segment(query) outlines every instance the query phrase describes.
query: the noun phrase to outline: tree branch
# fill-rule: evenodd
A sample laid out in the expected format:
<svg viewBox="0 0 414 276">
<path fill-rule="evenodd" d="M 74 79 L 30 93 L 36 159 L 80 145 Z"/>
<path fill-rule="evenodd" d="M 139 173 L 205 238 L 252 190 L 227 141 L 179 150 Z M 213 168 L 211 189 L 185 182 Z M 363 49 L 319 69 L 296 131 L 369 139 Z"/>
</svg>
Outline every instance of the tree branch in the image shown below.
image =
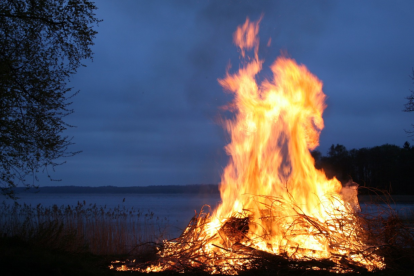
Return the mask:
<svg viewBox="0 0 414 276">
<path fill-rule="evenodd" d="M 4 14 L 0 14 L 0 17 L 7 17 L 14 18 L 25 19 L 36 20 L 40 20 L 45 22 L 49 24 L 56 25 L 64 25 L 65 23 L 64 21 L 58 22 L 52 21 L 54 20 L 49 20 L 45 18 L 41 17 L 27 15 L 21 14 L 23 15 Z"/>
</svg>

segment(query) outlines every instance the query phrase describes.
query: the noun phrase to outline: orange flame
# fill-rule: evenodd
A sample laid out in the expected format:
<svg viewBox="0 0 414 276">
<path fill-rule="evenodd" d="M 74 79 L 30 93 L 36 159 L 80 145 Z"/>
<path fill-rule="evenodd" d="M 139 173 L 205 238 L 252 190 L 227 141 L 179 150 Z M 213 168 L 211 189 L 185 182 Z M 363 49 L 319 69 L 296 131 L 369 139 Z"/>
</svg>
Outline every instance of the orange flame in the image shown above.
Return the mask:
<svg viewBox="0 0 414 276">
<path fill-rule="evenodd" d="M 325 108 L 325 95 L 322 90 L 322 82 L 307 70 L 304 65 L 298 65 L 294 60 L 281 56 L 272 64 L 273 79 L 263 81 L 259 86 L 256 81 L 256 75 L 261 71 L 263 62 L 258 57 L 259 41 L 258 36 L 259 22 L 250 22 L 248 18 L 244 24 L 236 29 L 233 42 L 241 49 L 241 57 L 246 57 L 245 52 L 254 48 L 254 57 L 234 74 L 227 73 L 226 77 L 218 81 L 224 88 L 234 93 L 234 100 L 230 105 L 235 111 L 235 119 L 226 121 L 225 125 L 231 137 L 231 143 L 226 146 L 230 161 L 223 173 L 220 188 L 222 203 L 216 211 L 211 221 L 211 234 L 217 231 L 222 226 L 226 219 L 237 214 L 242 217 L 248 215 L 250 223 L 246 234 L 249 246 L 277 254 L 287 253 L 296 258 L 307 257 L 329 258 L 332 253 L 348 254 L 352 249 L 341 249 L 333 250 L 331 242 L 326 236 L 338 234 L 363 246 L 352 234 L 357 226 L 355 218 L 344 227 L 337 228 L 338 221 L 353 213 L 359 207 L 356 195 L 350 187 L 342 188 L 341 183 L 335 178 L 328 180 L 323 172 L 316 169 L 310 151 L 319 146 L 319 135 L 324 126 L 322 115 Z M 311 224 L 305 225 L 298 223 L 300 217 L 309 218 L 326 226 L 328 231 L 338 233 L 321 234 L 322 229 Z M 359 256 L 355 256 L 352 260 L 373 268 L 384 266 L 381 262 L 369 264 Z M 304 254 L 298 254 L 298 248 L 304 249 Z M 347 199 L 342 195 L 347 193 Z"/>
<path fill-rule="evenodd" d="M 278 58 L 271 67 L 274 77 L 272 81 L 265 80 L 259 87 L 256 83 L 255 78 L 262 68 L 263 61 L 259 60 L 256 54 L 254 59 L 234 75 L 227 74 L 226 78 L 218 81 L 224 88 L 235 93 L 234 104 L 237 110 L 235 121 L 227 121 L 226 126 L 231 136 L 231 143 L 225 147 L 230 157 L 230 161 L 223 174 L 220 189 L 223 203 L 216 212 L 216 217 L 225 217 L 233 212 L 240 212 L 244 209 L 255 209 L 254 215 L 260 218 L 261 203 L 266 203 L 265 199 L 252 198 L 252 195 L 268 195 L 280 197 L 287 201 L 292 197 L 305 214 L 315 216 L 321 219 L 326 219 L 326 213 L 320 201 L 328 195 L 338 195 L 343 187 L 337 179 L 327 180 L 324 173 L 315 169 L 313 160 L 310 151 L 319 145 L 319 135 L 324 126 L 322 115 L 326 106 L 324 102 L 325 96 L 322 90 L 322 82 L 309 72 L 305 66 L 296 64 L 293 60 L 283 57 Z M 256 37 L 252 39 L 251 35 L 257 35 L 258 23 L 251 23 L 247 20 L 245 24 L 236 31 L 235 41 L 242 50 L 251 48 L 251 43 L 241 43 L 238 39 L 245 32 L 248 41 L 259 41 Z M 246 24 L 250 25 L 250 29 L 246 29 Z M 287 209 L 287 215 L 291 215 Z"/>
<path fill-rule="evenodd" d="M 258 34 L 260 21 L 252 22 L 247 19 L 243 26 L 238 27 L 234 35 L 234 42 L 240 48 L 242 57 L 248 60 L 235 74 L 227 73 L 226 78 L 218 80 L 224 89 L 234 92 L 234 100 L 229 106 L 235 113 L 235 118 L 224 123 L 231 137 L 231 143 L 225 147 L 231 160 L 223 172 L 220 188 L 222 203 L 210 217 L 206 214 L 195 217 L 181 236 L 174 241 L 165 241 L 161 250 L 159 264 L 148 267 L 139 271 L 160 271 L 168 269 L 184 269 L 182 259 L 188 260 L 187 265 L 203 268 L 211 273 L 237 273 L 237 268 L 248 268 L 251 263 L 248 258 L 237 258 L 246 250 L 250 252 L 258 251 L 283 256 L 292 260 L 328 259 L 338 265 L 337 272 L 345 272 L 343 262 L 371 270 L 385 268 L 383 259 L 373 253 L 374 247 L 365 245 L 364 229 L 359 223 L 356 214 L 359 206 L 355 187 L 343 187 L 337 179 L 327 179 L 324 173 L 316 169 L 310 151 L 318 146 L 320 133 L 324 126 L 322 115 L 325 108 L 325 95 L 322 90 L 322 82 L 305 67 L 286 57 L 280 57 L 272 64 L 273 79 L 257 84 L 256 77 L 262 68 L 263 61 L 258 58 L 259 43 Z M 254 58 L 247 58 L 246 52 L 254 49 Z"/>
</svg>

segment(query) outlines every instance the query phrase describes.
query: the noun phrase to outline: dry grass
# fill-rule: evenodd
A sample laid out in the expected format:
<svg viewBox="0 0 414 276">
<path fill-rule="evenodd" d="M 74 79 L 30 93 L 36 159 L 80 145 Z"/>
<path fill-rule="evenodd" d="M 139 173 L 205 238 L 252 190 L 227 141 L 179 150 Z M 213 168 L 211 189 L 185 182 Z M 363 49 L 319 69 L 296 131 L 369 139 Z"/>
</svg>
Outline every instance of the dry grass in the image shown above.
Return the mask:
<svg viewBox="0 0 414 276">
<path fill-rule="evenodd" d="M 388 269 L 410 270 L 414 269 L 414 231 L 409 221 L 401 219 L 391 206 L 383 203 L 379 204 L 380 212 L 373 213 L 349 212 L 342 208 L 332 210 L 331 219 L 324 222 L 304 214 L 295 202 L 267 196 L 267 202 L 271 203 L 263 206 L 263 216 L 258 220 L 252 221 L 249 210 L 242 213 L 233 214 L 222 224 L 220 229 L 212 236 L 205 234 L 210 221 L 210 212 L 203 210 L 193 218 L 181 236 L 173 240 L 158 244 L 158 260 L 145 263 L 137 261 L 124 263 L 124 270 L 152 271 L 167 270 L 178 272 L 206 272 L 216 274 L 239 274 L 244 271 L 262 270 L 287 271 L 300 271 L 319 270 L 327 272 L 360 272 L 375 271 L 382 267 L 375 264 L 383 261 Z M 330 249 L 330 258 L 313 257 L 311 251 L 294 244 L 295 238 L 300 235 L 327 242 Z M 253 246 L 256 241 L 265 240 L 276 227 L 283 232 L 283 238 L 287 241 L 285 248 L 281 248 L 278 254 L 273 254 L 257 249 Z M 266 230 L 262 236 L 249 236 L 248 231 L 249 227 L 260 227 Z M 289 217 L 279 215 L 279 209 L 286 209 L 295 210 L 295 214 Z M 217 250 L 211 250 L 212 245 Z"/>
<path fill-rule="evenodd" d="M 363 223 L 369 242 L 381 245 L 380 247 L 379 254 L 384 257 L 388 269 L 414 269 L 414 214 L 412 210 L 401 210 L 395 209 L 395 203 L 414 203 L 408 200 L 413 196 L 392 196 L 383 191 L 370 188 L 371 195 L 364 198 L 364 202 L 366 210 L 359 214 L 360 219 Z"/>
<path fill-rule="evenodd" d="M 331 220 L 322 222 L 316 218 L 306 215 L 294 201 L 286 201 L 279 198 L 266 196 L 266 200 L 272 203 L 263 207 L 263 216 L 254 222 L 249 215 L 249 210 L 245 210 L 243 214 L 239 213 L 231 215 L 222 226 L 215 236 L 210 237 L 202 235 L 204 228 L 208 223 L 208 214 L 201 214 L 195 217 L 181 237 L 168 244 L 164 244 L 163 253 L 164 259 L 173 270 L 184 271 L 190 271 L 195 268 L 210 272 L 234 274 L 244 270 L 257 269 L 265 266 L 286 267 L 305 270 L 318 268 L 322 270 L 348 272 L 363 272 L 367 269 L 356 261 L 356 259 L 362 260 L 370 270 L 375 270 L 375 263 L 380 259 L 376 253 L 376 245 L 368 243 L 367 236 L 359 219 L 355 214 L 337 210 L 331 214 Z M 286 245 L 279 249 L 279 255 L 256 249 L 254 244 L 268 240 L 277 227 L 282 234 Z M 329 244 L 330 258 L 317 257 L 318 251 L 302 248 L 295 241 L 298 236 L 308 237 Z M 247 236 L 248 228 L 253 226 L 264 229 L 262 236 Z M 278 210 L 288 208 L 295 211 L 294 215 L 287 217 Z M 219 249 L 212 253 L 205 244 L 212 242 Z M 233 263 L 228 260 L 235 260 Z"/>
<path fill-rule="evenodd" d="M 75 206 L 56 206 L 46 207 L 39 204 L 35 207 L 24 204 L 7 204 L 3 202 L 0 206 L 0 234 L 4 237 L 16 237 L 43 247 L 77 253 L 82 252 L 88 252 L 98 255 L 137 255 L 147 253 L 155 248 L 150 244 L 158 242 L 166 237 L 168 219 L 156 217 L 151 211 L 145 212 L 131 208 L 120 207 L 112 208 L 101 207 L 94 205 L 88 205 L 84 202 L 80 202 Z"/>
</svg>

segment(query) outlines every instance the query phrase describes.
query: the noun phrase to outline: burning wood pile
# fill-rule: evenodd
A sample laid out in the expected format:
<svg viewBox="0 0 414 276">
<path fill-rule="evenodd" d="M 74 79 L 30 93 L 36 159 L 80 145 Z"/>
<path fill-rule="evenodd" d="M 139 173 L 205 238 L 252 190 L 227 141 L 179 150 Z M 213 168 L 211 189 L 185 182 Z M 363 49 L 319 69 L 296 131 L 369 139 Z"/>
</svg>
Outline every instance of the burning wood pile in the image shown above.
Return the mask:
<svg viewBox="0 0 414 276">
<path fill-rule="evenodd" d="M 340 213 L 332 214 L 332 219 L 323 223 L 316 218 L 308 216 L 300 211 L 299 206 L 293 206 L 294 202 L 284 202 L 276 198 L 267 198 L 274 201 L 272 206 L 265 206 L 266 213 L 257 222 L 248 210 L 233 214 L 221 223 L 220 228 L 212 228 L 212 218 L 209 212 L 202 211 L 193 218 L 181 236 L 170 241 L 164 241 L 158 248 L 159 260 L 145 263 L 130 262 L 115 264 L 117 270 L 130 270 L 144 272 L 154 272 L 168 270 L 183 272 L 205 271 L 214 274 L 228 274 L 233 275 L 245 270 L 269 268 L 275 269 L 279 268 L 297 270 L 324 270 L 332 272 L 357 272 L 372 271 L 385 268 L 382 258 L 376 254 L 378 248 L 374 245 L 369 245 L 365 243 L 369 238 L 355 213 Z M 279 245 L 270 242 L 274 231 L 281 231 L 283 237 Z M 296 208 L 297 215 L 289 217 L 283 216 L 279 209 Z M 262 236 L 256 236 L 248 230 L 252 228 L 260 227 L 265 229 Z M 327 252 L 323 248 L 312 249 L 309 244 L 326 244 Z M 310 241 L 307 246 L 303 241 Z M 273 225 L 278 225 L 277 230 Z M 302 243 L 297 241 L 302 238 Z"/>
<path fill-rule="evenodd" d="M 158 260 L 148 263 L 125 262 L 112 265 L 119 270 L 135 270 L 143 272 L 150 272 L 170 270 L 182 272 L 193 271 L 203 271 L 213 274 L 237 274 L 241 271 L 266 267 L 344 272 L 374 271 L 385 268 L 384 259 L 377 254 L 378 245 L 371 244 L 365 228 L 358 214 L 359 208 L 356 186 L 343 187 L 337 179 L 327 179 L 324 172 L 316 170 L 310 153 L 319 143 L 319 135 L 324 126 L 322 115 L 325 108 L 325 95 L 322 91 L 322 83 L 303 66 L 290 59 L 283 57 L 278 58 L 271 67 L 274 76 L 272 80 L 265 80 L 259 86 L 256 82 L 256 75 L 261 71 L 263 62 L 258 57 L 259 42 L 258 38 L 259 22 L 247 21 L 235 31 L 234 40 L 244 60 L 242 67 L 234 74 L 227 73 L 226 77 L 218 82 L 226 89 L 234 93 L 234 101 L 227 106 L 227 110 L 234 113 L 234 119 L 224 122 L 232 141 L 225 148 L 231 159 L 223 173 L 220 188 L 222 203 L 214 212 L 203 210 L 193 218 L 181 236 L 171 241 L 164 241 L 158 248 Z M 246 53 L 253 49 L 253 57 L 248 57 Z"/>
</svg>

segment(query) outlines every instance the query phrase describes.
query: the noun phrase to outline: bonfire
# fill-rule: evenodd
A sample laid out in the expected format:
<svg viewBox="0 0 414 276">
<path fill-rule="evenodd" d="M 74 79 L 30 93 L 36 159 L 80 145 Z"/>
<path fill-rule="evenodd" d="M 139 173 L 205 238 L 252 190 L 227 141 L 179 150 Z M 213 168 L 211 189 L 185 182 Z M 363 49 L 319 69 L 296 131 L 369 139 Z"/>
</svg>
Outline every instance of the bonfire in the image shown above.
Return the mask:
<svg viewBox="0 0 414 276">
<path fill-rule="evenodd" d="M 223 172 L 220 187 L 222 202 L 215 211 L 206 206 L 191 221 L 180 237 L 158 244 L 158 258 L 154 261 L 145 263 L 125 262 L 121 265 L 115 265 L 115 269 L 148 272 L 171 270 L 180 272 L 193 271 L 203 271 L 213 274 L 236 274 L 241 271 L 272 266 L 283 266 L 291 269 L 322 270 L 341 272 L 373 271 L 385 268 L 384 259 L 377 254 L 378 245 L 372 244 L 358 215 L 359 207 L 357 196 L 357 187 L 354 183 L 344 186 L 335 178 L 327 179 L 325 173 L 316 169 L 310 151 L 318 146 L 320 133 L 324 126 L 322 115 L 326 105 L 321 81 L 305 67 L 286 57 L 279 57 L 270 67 L 274 78 L 257 84 L 256 77 L 262 68 L 263 62 L 258 56 L 259 43 L 258 34 L 260 21 L 252 22 L 248 20 L 234 32 L 234 42 L 239 48 L 243 62 L 237 73 L 230 73 L 218 81 L 224 89 L 234 93 L 234 100 L 226 108 L 235 115 L 224 123 L 232 141 L 225 148 L 230 160 Z"/>
</svg>

